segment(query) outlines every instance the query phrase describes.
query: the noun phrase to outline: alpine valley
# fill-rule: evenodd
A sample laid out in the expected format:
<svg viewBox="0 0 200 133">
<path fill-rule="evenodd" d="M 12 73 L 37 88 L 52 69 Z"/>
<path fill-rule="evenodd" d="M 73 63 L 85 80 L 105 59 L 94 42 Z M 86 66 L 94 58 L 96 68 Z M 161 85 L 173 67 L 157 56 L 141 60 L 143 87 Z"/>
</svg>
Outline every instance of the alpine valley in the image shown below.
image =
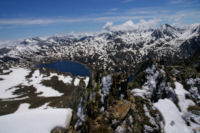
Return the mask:
<svg viewBox="0 0 200 133">
<path fill-rule="evenodd" d="M 70 34 L 63 36 L 39 37 L 30 38 L 19 41 L 0 42 L 0 125 L 5 124 L 4 128 L 0 128 L 1 133 L 11 132 L 25 123 L 20 123 L 22 117 L 20 114 L 28 110 L 30 114 L 24 113 L 24 115 L 40 117 L 46 122 L 50 132 L 55 133 L 115 133 L 200 133 L 200 24 L 195 24 L 184 27 L 175 27 L 165 24 L 158 27 L 152 28 L 140 28 L 119 30 L 107 28 L 106 30 L 97 33 L 79 34 Z M 63 72 L 56 70 L 43 67 L 34 67 L 38 64 L 46 64 L 60 61 L 67 61 L 79 63 L 89 69 L 90 76 L 73 75 L 69 72 Z M 12 118 L 16 118 L 18 122 L 12 125 Z M 49 116 L 50 122 L 45 120 Z M 38 112 L 41 116 L 36 115 Z"/>
</svg>

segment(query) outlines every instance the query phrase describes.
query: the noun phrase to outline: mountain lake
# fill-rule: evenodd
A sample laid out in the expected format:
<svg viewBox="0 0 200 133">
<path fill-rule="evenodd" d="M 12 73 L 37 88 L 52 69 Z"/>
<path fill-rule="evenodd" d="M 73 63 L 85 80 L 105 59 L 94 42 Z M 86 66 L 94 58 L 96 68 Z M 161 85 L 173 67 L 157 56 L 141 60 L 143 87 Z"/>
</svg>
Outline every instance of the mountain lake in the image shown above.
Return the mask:
<svg viewBox="0 0 200 133">
<path fill-rule="evenodd" d="M 54 62 L 45 64 L 38 64 L 34 67 L 39 68 L 43 68 L 43 67 L 45 68 L 54 70 L 62 72 L 66 72 L 70 73 L 74 76 L 90 76 L 90 72 L 88 68 L 85 67 L 85 65 L 75 62 L 69 61 L 58 61 Z"/>
</svg>

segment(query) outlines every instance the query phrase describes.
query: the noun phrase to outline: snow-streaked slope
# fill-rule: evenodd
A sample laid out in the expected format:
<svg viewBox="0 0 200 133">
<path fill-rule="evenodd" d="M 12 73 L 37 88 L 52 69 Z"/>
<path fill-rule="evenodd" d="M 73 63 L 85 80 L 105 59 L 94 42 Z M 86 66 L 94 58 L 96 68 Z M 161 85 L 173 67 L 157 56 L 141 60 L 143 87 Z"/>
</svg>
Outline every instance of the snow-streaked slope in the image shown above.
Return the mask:
<svg viewBox="0 0 200 133">
<path fill-rule="evenodd" d="M 12 68 L 10 69 L 11 73 L 7 75 L 0 75 L 0 78 L 4 79 L 0 81 L 0 98 L 2 99 L 6 99 L 18 97 L 18 95 L 14 95 L 13 92 L 18 89 L 20 89 L 16 86 L 21 85 L 33 86 L 37 89 L 37 93 L 41 93 L 40 96 L 50 97 L 51 96 L 59 96 L 63 95 L 63 94 L 57 91 L 50 87 L 47 87 L 41 84 L 41 81 L 44 80 L 43 75 L 40 74 L 39 70 L 37 70 L 34 72 L 32 78 L 31 76 L 29 83 L 26 78 L 30 71 L 26 69 L 22 68 Z"/>
<path fill-rule="evenodd" d="M 25 77 L 31 73 L 32 72 L 28 69 L 19 67 L 13 67 L 7 70 L 3 70 L 1 74 L 0 75 L 0 99 L 5 101 L 6 100 L 20 100 L 25 99 L 30 97 L 28 96 L 27 96 L 22 93 L 15 93 L 20 91 L 20 88 L 22 92 L 24 87 L 24 86 L 28 87 L 32 89 L 35 89 L 35 94 L 40 97 L 57 97 L 65 95 L 62 93 L 50 86 L 45 86 L 42 82 L 45 80 L 50 80 L 54 77 L 58 77 L 58 81 L 60 81 L 67 85 L 73 85 L 78 86 L 81 79 L 84 81 L 86 86 L 88 85 L 89 81 L 89 77 L 76 77 L 74 81 L 73 78 L 73 77 L 69 75 L 60 74 L 53 72 L 52 72 L 48 75 L 41 73 L 42 72 L 38 69 L 34 70 L 31 75 L 30 77 Z M 27 90 L 28 93 L 31 90 Z"/>
<path fill-rule="evenodd" d="M 4 80 L 0 80 L 0 99 L 8 98 L 12 98 L 17 97 L 11 93 L 16 89 L 11 87 L 14 87 L 18 85 L 25 82 L 26 81 L 25 77 L 30 71 L 26 69 L 22 68 L 12 68 L 9 70 L 12 72 L 7 75 L 0 75 L 0 79 L 1 78 Z"/>
<path fill-rule="evenodd" d="M 41 81 L 45 79 L 42 74 L 40 74 L 39 70 L 36 70 L 33 74 L 32 78 L 30 78 L 30 81 L 32 81 L 27 84 L 32 85 L 36 88 L 37 88 L 37 93 L 43 93 L 41 94 L 39 95 L 41 96 L 49 97 L 54 96 L 62 96 L 63 94 L 57 91 L 50 87 L 45 86 L 41 84 Z"/>
<path fill-rule="evenodd" d="M 146 91 L 148 93 L 146 94 L 149 99 L 151 97 L 153 92 L 156 87 L 157 79 L 159 75 L 159 72 L 157 71 L 155 66 L 154 65 L 146 69 L 146 73 L 148 73 L 147 77 L 146 78 L 147 80 L 142 87 L 142 89 Z"/>
<path fill-rule="evenodd" d="M 71 120 L 72 112 L 72 110 L 70 109 L 53 109 L 39 110 L 35 109 L 37 110 L 31 110 L 19 113 L 9 114 L 11 115 L 0 116 L 0 132 L 3 133 L 50 133 L 53 128 L 57 126 L 63 127 L 66 128 L 69 124 Z"/>
<path fill-rule="evenodd" d="M 104 76 L 102 79 L 102 88 L 99 92 L 99 93 L 101 96 L 101 102 L 104 103 L 104 101 L 105 97 L 109 94 L 110 88 L 112 84 L 111 80 L 112 81 L 111 75 L 106 75 L 108 76 Z"/>
<path fill-rule="evenodd" d="M 164 119 L 164 127 L 165 133 L 177 133 L 181 132 L 186 133 L 192 133 L 193 131 L 198 132 L 200 131 L 199 120 L 199 111 L 190 110 L 191 107 L 198 107 L 198 106 L 193 100 L 191 97 L 192 92 L 186 90 L 183 86 L 180 81 L 174 81 L 175 88 L 174 89 L 170 86 L 170 82 L 166 83 L 166 80 L 165 80 L 167 76 L 165 67 L 158 68 L 156 64 L 147 67 L 144 71 L 146 76 L 145 77 L 145 81 L 141 87 L 142 88 L 135 88 L 131 91 L 133 96 L 140 96 L 141 98 L 150 100 L 152 103 L 158 110 L 162 115 Z M 197 79 L 190 79 L 188 80 L 188 84 L 195 84 L 195 81 L 198 81 L 198 77 Z M 197 93 L 198 95 L 198 91 L 194 91 Z"/>
<path fill-rule="evenodd" d="M 194 106 L 195 104 L 192 100 L 188 99 L 186 99 L 186 95 L 187 95 L 190 93 L 184 89 L 182 84 L 178 83 L 180 82 L 175 82 L 175 88 L 176 86 L 175 91 L 175 92 L 178 98 L 179 102 L 178 101 L 179 107 L 180 107 L 182 112 L 185 113 L 186 113 L 189 106 Z"/>
</svg>

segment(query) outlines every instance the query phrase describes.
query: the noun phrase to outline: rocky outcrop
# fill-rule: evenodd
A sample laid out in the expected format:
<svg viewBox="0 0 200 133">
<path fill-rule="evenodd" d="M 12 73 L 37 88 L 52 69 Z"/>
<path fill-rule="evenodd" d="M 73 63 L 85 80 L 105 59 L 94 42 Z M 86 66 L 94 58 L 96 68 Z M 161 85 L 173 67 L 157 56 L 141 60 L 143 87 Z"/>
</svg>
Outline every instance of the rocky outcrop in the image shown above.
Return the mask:
<svg viewBox="0 0 200 133">
<path fill-rule="evenodd" d="M 115 119 L 119 120 L 123 120 L 127 115 L 127 114 L 129 111 L 131 107 L 131 103 L 129 101 L 125 100 L 121 100 L 117 101 L 116 105 L 113 105 L 115 106 L 110 108 L 112 109 L 108 109 L 111 114 L 114 118 Z"/>
<path fill-rule="evenodd" d="M 160 129 L 159 121 L 161 118 L 154 108 L 153 110 L 148 100 L 142 99 L 139 97 L 134 97 L 128 89 L 128 76 L 121 74 L 106 74 L 107 73 L 102 74 L 94 72 L 91 74 L 93 78 L 91 78 L 90 83 L 85 93 L 89 95 L 84 95 L 82 103 L 83 110 L 82 116 L 77 113 L 78 117 L 84 117 L 80 123 L 79 119 L 73 119 L 70 127 L 67 132 L 83 132 L 87 133 L 100 132 L 98 133 L 106 132 L 110 133 L 112 132 L 121 133 L 130 132 L 141 133 L 145 130 L 150 133 L 156 132 L 160 132 L 161 128 Z M 145 111 L 143 105 L 145 104 L 147 107 L 150 115 L 145 117 Z M 151 123 L 149 116 L 154 117 L 150 119 L 155 119 L 156 123 Z M 105 89 L 107 91 L 100 91 Z M 111 77 L 112 78 L 108 78 L 108 75 Z M 125 77 L 127 78 L 125 81 Z"/>
</svg>

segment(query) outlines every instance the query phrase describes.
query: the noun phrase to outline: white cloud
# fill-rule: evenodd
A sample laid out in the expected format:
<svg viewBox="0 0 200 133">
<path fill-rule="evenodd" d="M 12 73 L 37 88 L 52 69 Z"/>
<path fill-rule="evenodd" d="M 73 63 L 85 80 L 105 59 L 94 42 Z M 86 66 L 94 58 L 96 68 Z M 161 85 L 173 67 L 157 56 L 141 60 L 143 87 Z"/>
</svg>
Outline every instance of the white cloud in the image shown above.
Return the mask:
<svg viewBox="0 0 200 133">
<path fill-rule="evenodd" d="M 107 22 L 103 27 L 103 29 L 108 30 L 112 30 L 110 28 L 112 27 L 113 23 L 111 22 Z"/>
<path fill-rule="evenodd" d="M 111 8 L 110 11 L 117 11 L 119 9 L 117 8 Z"/>
<path fill-rule="evenodd" d="M 181 11 L 180 11 L 172 15 L 167 17 L 169 21 L 169 23 L 170 23 L 175 26 L 179 26 L 181 25 L 183 26 L 189 24 L 195 23 L 199 23 L 200 21 L 200 15 L 199 17 L 200 11 L 199 11 L 183 10 Z"/>
<path fill-rule="evenodd" d="M 21 25 L 25 25 L 40 24 L 44 24 L 59 23 L 66 22 L 66 23 L 79 21 L 80 22 L 85 20 L 83 19 L 0 19 L 0 24 L 3 25 L 12 25 L 16 24 L 17 26 L 17 24 Z"/>
<path fill-rule="evenodd" d="M 62 23 L 67 23 L 84 22 L 98 22 L 115 21 L 119 21 L 133 19 L 139 19 L 146 18 L 146 16 L 108 16 L 106 17 L 102 17 L 86 18 L 71 18 L 55 19 L 57 18 L 53 19 L 0 19 L 0 25 L 28 25 L 45 24 Z"/>
<path fill-rule="evenodd" d="M 113 25 L 113 23 L 109 22 L 106 23 L 103 27 L 104 30 L 115 31 L 128 31 L 138 29 L 142 30 L 156 27 L 158 23 L 161 20 L 157 19 L 152 19 L 154 20 L 147 20 L 149 21 L 143 20 L 141 20 L 137 23 L 135 23 L 131 20 L 125 22 L 125 23 L 118 25 Z"/>
<path fill-rule="evenodd" d="M 76 23 L 91 22 L 95 23 L 118 22 L 132 20 L 162 20 L 163 23 L 175 24 L 182 23 L 191 23 L 199 21 L 200 19 L 199 15 L 200 11 L 195 9 L 181 10 L 174 12 L 175 11 L 159 8 L 154 7 L 150 7 L 146 8 L 140 8 L 128 9 L 119 13 L 120 9 L 116 8 L 111 8 L 109 11 L 115 14 L 94 14 L 92 15 L 97 17 L 92 17 L 72 18 L 45 18 L 29 19 L 23 18 L 25 19 L 0 19 L 0 30 L 2 29 L 6 29 L 13 26 L 24 25 L 44 25 L 49 24 L 70 23 Z M 135 23 L 131 24 L 130 22 L 128 26 L 132 25 L 136 26 L 137 25 Z M 107 29 L 109 27 L 113 27 L 113 25 L 107 25 Z M 179 1 L 184 1 L 182 0 L 175 0 L 176 2 Z M 144 23 L 146 22 L 148 21 L 144 21 Z M 128 25 L 128 24 L 124 24 L 127 25 Z"/>
<path fill-rule="evenodd" d="M 149 16 L 110 16 L 108 17 L 99 17 L 91 19 L 90 21 L 99 22 L 109 22 L 107 21 L 112 22 L 124 21 L 131 20 L 135 20 L 149 18 Z"/>
</svg>

